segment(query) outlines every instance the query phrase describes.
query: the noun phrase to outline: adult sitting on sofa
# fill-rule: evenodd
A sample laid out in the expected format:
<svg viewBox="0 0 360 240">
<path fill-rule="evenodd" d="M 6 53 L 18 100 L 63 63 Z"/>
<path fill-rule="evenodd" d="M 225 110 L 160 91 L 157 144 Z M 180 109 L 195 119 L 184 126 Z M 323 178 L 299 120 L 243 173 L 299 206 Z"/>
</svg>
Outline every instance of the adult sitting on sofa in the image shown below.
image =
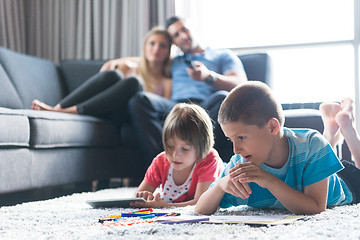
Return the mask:
<svg viewBox="0 0 360 240">
<path fill-rule="evenodd" d="M 151 162 L 163 149 L 163 145 L 161 140 L 162 128 L 166 116 L 175 105 L 180 102 L 191 102 L 196 103 L 207 111 L 214 124 L 215 148 L 228 148 L 231 153 L 231 145 L 224 135 L 217 121 L 217 116 L 220 105 L 230 90 L 239 84 L 247 81 L 247 76 L 240 60 L 230 49 L 216 49 L 208 47 L 206 49 L 196 38 L 185 19 L 175 16 L 166 20 L 166 28 L 170 35 L 174 44 L 183 51 L 178 56 L 174 57 L 171 67 L 172 83 L 172 93 L 170 99 L 162 98 L 146 92 L 139 92 L 129 101 L 129 109 L 131 118 L 135 127 L 135 133 L 137 136 L 146 161 L 149 166 Z M 222 156 L 224 161 L 228 161 L 227 157 Z"/>
<path fill-rule="evenodd" d="M 82 84 L 54 106 L 50 106 L 37 100 L 33 101 L 32 109 L 37 110 L 41 110 L 88 115 L 100 117 L 111 120 L 116 125 L 121 124 L 127 120 L 127 105 L 130 98 L 138 91 L 144 90 L 163 97 L 169 98 L 171 94 L 170 59 L 171 39 L 166 30 L 159 27 L 155 27 L 147 33 L 144 42 L 141 57 L 128 57 L 115 59 L 107 61 L 102 67 L 99 72 Z"/>
</svg>

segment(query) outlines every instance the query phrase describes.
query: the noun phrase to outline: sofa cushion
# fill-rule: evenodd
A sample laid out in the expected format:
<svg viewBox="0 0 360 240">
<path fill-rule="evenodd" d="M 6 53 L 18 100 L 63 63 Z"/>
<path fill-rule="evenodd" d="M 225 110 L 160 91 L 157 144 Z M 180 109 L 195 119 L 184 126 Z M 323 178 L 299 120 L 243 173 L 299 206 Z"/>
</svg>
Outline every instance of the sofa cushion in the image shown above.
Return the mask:
<svg viewBox="0 0 360 240">
<path fill-rule="evenodd" d="M 67 89 L 68 92 L 71 92 L 79 86 L 88 79 L 97 73 L 98 73 L 101 67 L 104 63 L 106 61 L 102 60 L 63 60 L 60 64 L 60 69 L 64 79 Z"/>
<path fill-rule="evenodd" d="M 89 116 L 45 111 L 39 111 L 24 109 L 14 109 L 0 108 L 0 146 L 21 146 L 35 148 L 79 147 L 111 147 L 118 146 L 120 139 L 118 130 L 109 123 L 101 119 Z"/>
<path fill-rule="evenodd" d="M 43 111 L 26 110 L 22 110 L 23 114 L 29 118 L 31 135 L 30 136 L 30 147 L 35 148 L 75 147 L 113 147 L 118 145 L 119 139 L 119 134 L 117 129 L 107 122 L 101 119 L 94 117 L 83 115 Z"/>
<path fill-rule="evenodd" d="M 5 71 L 2 65 L 0 63 L 0 105 L 1 107 L 16 108 L 21 108 L 22 104 L 18 94 L 17 93 L 13 85 Z"/>
<path fill-rule="evenodd" d="M 30 108 L 33 99 L 38 99 L 54 106 L 58 101 L 64 97 L 64 91 L 61 78 L 55 64 L 50 61 L 15 52 L 0 46 L 0 62 L 17 92 L 22 102 L 22 108 Z"/>
<path fill-rule="evenodd" d="M 0 147 L 29 147 L 30 133 L 29 122 L 27 117 L 18 111 L 14 111 L 10 109 L 0 107 Z"/>
</svg>

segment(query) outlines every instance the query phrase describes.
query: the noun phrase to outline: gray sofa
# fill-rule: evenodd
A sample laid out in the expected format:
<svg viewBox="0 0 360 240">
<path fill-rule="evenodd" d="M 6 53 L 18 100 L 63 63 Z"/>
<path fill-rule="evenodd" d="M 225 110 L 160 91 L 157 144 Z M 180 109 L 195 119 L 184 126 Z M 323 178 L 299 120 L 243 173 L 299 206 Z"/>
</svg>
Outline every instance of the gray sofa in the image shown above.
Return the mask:
<svg viewBox="0 0 360 240">
<path fill-rule="evenodd" d="M 65 78 L 61 66 L 57 66 L 50 61 L 17 53 L 0 46 L 0 193 L 7 193 L 58 185 L 86 182 L 94 180 L 105 180 L 116 176 L 133 177 L 144 173 L 137 170 L 138 159 L 140 154 L 132 149 L 128 148 L 121 143 L 120 130 L 102 119 L 89 116 L 30 110 L 32 100 L 36 98 L 53 105 L 66 95 L 74 86 L 75 82 L 66 82 L 72 78 Z M 81 75 L 84 79 L 98 70 L 94 69 Z M 76 78 L 79 72 L 73 72 L 72 76 Z M 64 63 L 64 68 L 68 70 L 69 65 Z M 89 67 L 94 67 L 90 62 Z"/>
<path fill-rule="evenodd" d="M 130 122 L 118 128 L 103 119 L 89 116 L 29 110 L 33 99 L 38 99 L 54 106 L 62 98 L 99 70 L 104 61 L 69 60 L 57 65 L 50 61 L 15 52 L 0 46 L 0 194 L 11 193 L 40 188 L 101 180 L 107 181 L 111 178 L 142 178 L 147 167 L 139 153 Z M 249 79 L 262 80 L 271 86 L 271 82 L 269 58 L 268 54 L 250 54 L 239 56 L 243 63 Z M 298 110 L 286 110 L 286 125 L 292 127 L 311 127 L 322 131 L 322 123 L 318 111 L 313 109 Z M 230 142 L 229 149 L 217 149 L 224 160 L 228 160 L 232 154 Z M 288 109 L 295 106 L 283 106 Z"/>
</svg>

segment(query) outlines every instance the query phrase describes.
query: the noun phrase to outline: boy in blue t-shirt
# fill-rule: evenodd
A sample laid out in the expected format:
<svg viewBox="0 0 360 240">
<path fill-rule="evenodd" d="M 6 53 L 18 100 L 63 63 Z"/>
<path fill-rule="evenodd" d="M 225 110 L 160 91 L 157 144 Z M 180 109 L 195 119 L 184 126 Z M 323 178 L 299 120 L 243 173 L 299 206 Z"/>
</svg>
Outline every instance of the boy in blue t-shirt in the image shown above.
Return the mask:
<svg viewBox="0 0 360 240">
<path fill-rule="evenodd" d="M 266 84 L 254 80 L 240 85 L 231 91 L 222 104 L 219 113 L 218 119 L 225 134 L 233 143 L 234 155 L 219 179 L 201 196 L 195 208 L 196 212 L 202 214 L 212 214 L 220 207 L 227 207 L 241 205 L 246 205 L 258 208 L 275 208 L 286 209 L 295 214 L 315 214 L 324 211 L 327 206 L 340 205 L 359 202 L 358 191 L 354 186 L 359 189 L 359 185 L 350 184 L 355 175 L 360 179 L 359 169 L 351 165 L 347 167 L 352 170 L 340 175 L 336 173 L 344 168 L 325 137 L 315 130 L 307 129 L 289 129 L 284 127 L 284 116 L 280 103 L 275 99 L 271 90 Z"/>
</svg>

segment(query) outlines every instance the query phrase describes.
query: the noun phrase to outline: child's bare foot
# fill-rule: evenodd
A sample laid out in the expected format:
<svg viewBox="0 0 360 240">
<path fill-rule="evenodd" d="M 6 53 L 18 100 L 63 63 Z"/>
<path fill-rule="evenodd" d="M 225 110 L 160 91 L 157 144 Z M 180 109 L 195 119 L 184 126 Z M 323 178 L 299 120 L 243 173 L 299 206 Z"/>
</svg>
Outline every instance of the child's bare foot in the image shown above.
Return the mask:
<svg viewBox="0 0 360 240">
<path fill-rule="evenodd" d="M 353 100 L 350 98 L 345 98 L 345 99 L 341 101 L 341 111 L 336 115 L 335 119 L 341 130 L 345 130 L 349 128 L 349 127 L 354 128 L 353 125 L 354 121 L 353 108 Z"/>
<path fill-rule="evenodd" d="M 341 138 L 341 134 L 339 130 L 339 126 L 336 121 L 335 119 L 336 115 L 340 112 L 341 109 L 340 104 L 336 103 L 322 103 L 319 108 L 320 110 L 324 126 L 324 130 L 323 134 L 324 136 L 329 142 L 332 147 L 335 148 L 337 144 L 340 140 Z"/>
<path fill-rule="evenodd" d="M 360 138 L 358 134 L 354 125 L 355 121 L 353 113 L 353 103 L 352 99 L 348 98 L 347 98 L 342 101 L 341 102 L 341 111 L 336 115 L 335 119 L 340 128 L 342 134 L 349 148 L 354 160 L 355 164 L 359 169 L 360 165 Z"/>
</svg>

